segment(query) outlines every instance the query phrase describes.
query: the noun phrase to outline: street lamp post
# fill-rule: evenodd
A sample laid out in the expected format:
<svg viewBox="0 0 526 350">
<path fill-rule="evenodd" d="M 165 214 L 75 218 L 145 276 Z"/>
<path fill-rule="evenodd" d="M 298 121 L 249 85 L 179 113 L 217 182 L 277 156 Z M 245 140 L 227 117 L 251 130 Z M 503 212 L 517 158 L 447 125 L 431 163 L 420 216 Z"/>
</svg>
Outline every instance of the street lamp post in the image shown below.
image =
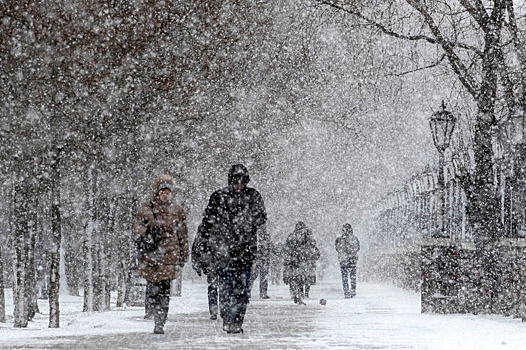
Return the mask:
<svg viewBox="0 0 526 350">
<path fill-rule="evenodd" d="M 456 309 L 457 299 L 453 280 L 455 275 L 456 263 L 453 262 L 451 257 L 456 255 L 455 248 L 448 236 L 445 223 L 446 219 L 444 214 L 445 208 L 444 153 L 449 146 L 456 119 L 446 108 L 443 101 L 440 111 L 433 113 L 429 121 L 434 143 L 439 153 L 439 167 L 436 182 L 436 187 L 438 211 L 438 230 L 433 230 L 429 238 L 423 240 L 421 248 L 421 271 L 422 275 L 421 298 L 421 312 L 428 312 L 451 313 Z"/>
<path fill-rule="evenodd" d="M 446 106 L 443 100 L 441 109 L 432 115 L 429 121 L 434 143 L 439 153 L 438 187 L 438 203 L 440 207 L 439 210 L 439 232 L 434 234 L 435 236 L 442 237 L 447 237 L 447 233 L 445 229 L 445 217 L 444 213 L 445 203 L 444 188 L 445 190 L 444 171 L 444 152 L 449 146 L 452 134 L 454 130 L 456 119 L 453 114 L 446 110 Z"/>
</svg>

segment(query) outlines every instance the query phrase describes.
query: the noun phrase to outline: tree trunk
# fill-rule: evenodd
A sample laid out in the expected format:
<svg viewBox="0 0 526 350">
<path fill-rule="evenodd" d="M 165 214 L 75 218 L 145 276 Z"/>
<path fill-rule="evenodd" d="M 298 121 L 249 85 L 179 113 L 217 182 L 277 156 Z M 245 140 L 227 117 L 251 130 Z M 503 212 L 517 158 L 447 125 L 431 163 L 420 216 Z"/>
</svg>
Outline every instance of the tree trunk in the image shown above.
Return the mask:
<svg viewBox="0 0 526 350">
<path fill-rule="evenodd" d="M 118 271 L 117 292 L 117 296 L 116 307 L 123 307 L 125 303 L 127 281 L 130 273 L 129 268 L 129 262 L 130 254 L 128 234 L 129 230 L 129 221 L 127 199 L 122 197 L 116 204 L 115 219 L 115 234 L 118 235 L 118 245 L 117 249 L 118 255 L 118 263 L 117 267 Z"/>
<path fill-rule="evenodd" d="M 79 269 L 80 260 L 78 257 L 79 252 L 77 246 L 73 247 L 70 242 L 65 249 L 64 254 L 65 271 L 67 279 L 67 288 L 70 295 L 75 296 L 79 296 L 80 292 L 79 288 L 80 280 L 79 278 L 82 274 L 80 268 Z"/>
<path fill-rule="evenodd" d="M 93 286 L 93 311 L 103 311 L 104 307 L 103 292 L 104 288 L 103 283 L 103 248 L 102 235 L 103 228 L 102 216 L 99 209 L 101 204 L 97 199 L 97 195 L 94 189 L 93 196 L 94 194 L 94 206 L 93 210 L 94 216 L 94 227 L 92 239 L 92 248 L 93 280 L 92 278 Z M 94 176 L 95 184 L 99 185 L 98 177 Z"/>
<path fill-rule="evenodd" d="M 95 180 L 96 171 L 94 167 L 90 166 L 88 170 L 88 182 L 86 188 L 86 206 L 87 216 L 88 216 L 85 228 L 85 237 L 83 249 L 85 275 L 84 282 L 84 303 L 83 312 L 92 312 L 94 309 L 94 292 L 93 288 L 94 282 L 94 263 L 93 259 L 94 255 L 93 248 L 93 241 L 95 221 L 94 214 L 94 206 Z"/>
<path fill-rule="evenodd" d="M 2 249 L 0 245 L 0 323 L 5 323 L 6 321 L 5 301 L 4 286 L 4 279 L 3 262 Z"/>
<path fill-rule="evenodd" d="M 13 292 L 14 306 L 14 327 L 21 328 L 26 328 L 28 323 L 27 316 L 27 299 L 25 277 L 26 279 L 26 269 L 27 251 L 26 246 L 28 227 L 28 212 L 27 187 L 21 183 L 17 183 L 14 190 L 15 210 L 15 254 L 16 258 L 15 267 L 15 287 Z"/>
<path fill-rule="evenodd" d="M 123 265 L 126 269 L 125 291 L 124 302 L 129 305 L 130 303 L 130 295 L 134 279 L 132 276 L 133 272 L 136 272 L 138 268 L 138 259 L 135 247 L 135 238 L 131 230 L 131 224 L 137 212 L 139 204 L 138 203 L 138 180 L 139 154 L 139 145 L 137 141 L 139 137 L 138 126 L 134 126 L 131 143 L 133 146 L 131 150 L 131 165 L 129 169 L 130 173 L 129 179 L 131 183 L 129 190 L 131 196 L 129 210 L 129 225 L 123 229 L 126 234 L 125 249 L 125 259 L 129 260 Z"/>
<path fill-rule="evenodd" d="M 500 219 L 501 209 L 497 189 L 494 183 L 493 165 L 494 161 L 491 143 L 491 117 L 486 113 L 484 117 L 479 117 L 475 134 L 474 146 L 475 160 L 475 172 L 471 182 L 465 189 L 467 196 L 466 214 L 473 231 L 473 237 L 476 249 L 475 254 L 475 266 L 481 272 L 480 281 L 478 310 L 470 311 L 492 313 L 496 311 L 495 307 L 500 291 L 500 266 L 497 246 L 502 233 L 502 223 Z"/>
<path fill-rule="evenodd" d="M 61 216 L 60 211 L 61 205 L 60 200 L 60 175 L 59 168 L 60 150 L 56 150 L 54 162 L 52 165 L 51 192 L 51 216 L 52 238 L 52 249 L 50 253 L 49 300 L 49 328 L 59 328 L 59 303 L 60 281 L 60 268 L 61 234 Z"/>
<path fill-rule="evenodd" d="M 37 200 L 32 200 L 31 218 L 32 218 L 29 232 L 28 251 L 28 256 L 26 268 L 26 287 L 28 298 L 28 320 L 31 321 L 35 314 L 40 312 L 39 311 L 37 294 L 36 267 L 36 263 L 35 256 L 36 252 L 37 218 Z"/>
<path fill-rule="evenodd" d="M 83 245 L 84 268 L 83 293 L 84 304 L 83 305 L 83 312 L 90 312 L 93 310 L 92 299 L 93 292 L 92 289 L 92 274 L 91 251 L 91 242 L 90 244 L 91 237 L 87 236 L 84 240 Z M 88 218 L 88 223 L 86 224 L 86 228 L 85 232 L 87 233 L 91 231 L 90 225 Z"/>
<path fill-rule="evenodd" d="M 116 202 L 115 198 L 106 198 L 106 202 L 104 208 L 106 208 L 105 213 L 105 221 L 104 219 L 105 227 L 103 237 L 103 242 L 105 242 L 102 248 L 103 254 L 102 273 L 103 271 L 103 299 L 104 303 L 103 306 L 104 310 L 111 310 L 111 302 L 112 276 L 110 266 L 112 260 L 112 256 L 111 252 L 115 251 L 116 247 L 114 247 L 115 235 L 115 210 Z"/>
</svg>

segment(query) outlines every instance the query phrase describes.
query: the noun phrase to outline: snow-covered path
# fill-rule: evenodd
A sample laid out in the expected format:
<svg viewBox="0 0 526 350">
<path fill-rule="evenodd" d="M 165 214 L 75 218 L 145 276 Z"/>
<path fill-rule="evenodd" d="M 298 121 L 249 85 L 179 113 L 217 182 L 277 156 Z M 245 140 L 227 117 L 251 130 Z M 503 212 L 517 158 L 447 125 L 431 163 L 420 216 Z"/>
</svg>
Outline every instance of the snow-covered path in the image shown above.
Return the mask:
<svg viewBox="0 0 526 350">
<path fill-rule="evenodd" d="M 249 306 L 244 326 L 245 334 L 233 335 L 223 333 L 221 320 L 213 321 L 208 318 L 206 299 L 206 284 L 183 283 L 183 298 L 172 298 L 169 318 L 163 335 L 152 335 L 153 321 L 142 321 L 143 309 L 131 308 L 87 315 L 78 311 L 82 308 L 82 298 L 77 297 L 61 296 L 61 329 L 47 329 L 46 305 L 41 301 L 41 315 L 26 329 L 12 329 L 12 317 L 6 325 L 0 325 L 0 348 L 7 349 L 231 349 L 526 349 L 526 324 L 516 319 L 499 316 L 449 315 L 420 315 L 419 294 L 384 285 L 359 283 L 357 298 L 344 300 L 338 280 L 314 286 L 306 306 L 294 305 L 288 297 L 287 286 L 270 286 L 271 300 L 261 300 L 255 297 Z M 327 306 L 319 305 L 319 298 L 327 299 Z"/>
</svg>

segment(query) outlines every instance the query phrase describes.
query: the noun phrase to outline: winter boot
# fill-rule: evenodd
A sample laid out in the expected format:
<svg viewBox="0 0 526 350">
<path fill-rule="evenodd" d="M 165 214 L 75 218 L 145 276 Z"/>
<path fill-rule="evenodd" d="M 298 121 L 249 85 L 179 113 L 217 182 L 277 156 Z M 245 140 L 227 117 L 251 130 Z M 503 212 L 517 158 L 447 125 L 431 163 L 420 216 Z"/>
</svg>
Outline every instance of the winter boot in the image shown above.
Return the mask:
<svg viewBox="0 0 526 350">
<path fill-rule="evenodd" d="M 164 330 L 162 325 L 158 324 L 156 324 L 154 328 L 154 329 L 153 333 L 156 334 L 164 334 Z"/>
<path fill-rule="evenodd" d="M 297 297 L 294 298 L 294 303 L 300 305 L 306 305 L 302 300 L 301 298 Z"/>
<path fill-rule="evenodd" d="M 211 314 L 210 319 L 213 320 L 217 320 L 218 317 L 217 314 Z"/>
<path fill-rule="evenodd" d="M 227 332 L 229 335 L 232 331 L 232 324 L 224 319 L 223 320 L 223 331 Z"/>
<path fill-rule="evenodd" d="M 243 331 L 243 330 L 240 325 L 233 325 L 230 332 L 227 333 L 239 334 L 244 332 Z"/>
</svg>

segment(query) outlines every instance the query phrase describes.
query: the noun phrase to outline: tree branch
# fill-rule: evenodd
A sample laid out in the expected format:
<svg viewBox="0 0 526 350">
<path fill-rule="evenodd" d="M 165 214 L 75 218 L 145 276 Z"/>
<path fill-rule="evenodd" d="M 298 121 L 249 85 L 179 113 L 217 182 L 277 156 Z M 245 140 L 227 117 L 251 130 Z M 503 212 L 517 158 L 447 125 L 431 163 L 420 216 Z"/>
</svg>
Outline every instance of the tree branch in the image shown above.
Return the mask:
<svg viewBox="0 0 526 350">
<path fill-rule="evenodd" d="M 446 56 L 444 55 L 442 55 L 436 62 L 427 66 L 421 67 L 411 70 L 396 74 L 390 74 L 396 76 L 401 76 L 428 69 L 436 67 L 443 61 Z"/>
<path fill-rule="evenodd" d="M 449 60 L 451 66 L 459 78 L 461 82 L 468 91 L 475 99 L 477 98 L 479 89 L 478 84 L 469 74 L 467 69 L 454 50 L 454 44 L 444 38 L 440 29 L 426 8 L 417 0 L 406 0 L 408 4 L 420 13 L 423 17 L 425 22 L 436 39 L 437 43 L 441 46 Z"/>
<path fill-rule="evenodd" d="M 435 38 L 424 35 L 405 35 L 394 31 L 388 28 L 382 24 L 375 21 L 369 18 L 362 14 L 359 10 L 355 9 L 346 8 L 330 0 L 315 0 L 321 3 L 355 16 L 363 20 L 370 25 L 375 27 L 385 34 L 397 38 L 412 41 L 425 41 L 432 44 L 440 44 L 438 40 Z M 484 53 L 474 46 L 463 43 L 458 42 L 454 43 L 449 41 L 449 45 L 471 51 L 475 52 L 478 56 L 482 57 Z M 445 38 L 442 39 L 445 41 Z"/>
</svg>

